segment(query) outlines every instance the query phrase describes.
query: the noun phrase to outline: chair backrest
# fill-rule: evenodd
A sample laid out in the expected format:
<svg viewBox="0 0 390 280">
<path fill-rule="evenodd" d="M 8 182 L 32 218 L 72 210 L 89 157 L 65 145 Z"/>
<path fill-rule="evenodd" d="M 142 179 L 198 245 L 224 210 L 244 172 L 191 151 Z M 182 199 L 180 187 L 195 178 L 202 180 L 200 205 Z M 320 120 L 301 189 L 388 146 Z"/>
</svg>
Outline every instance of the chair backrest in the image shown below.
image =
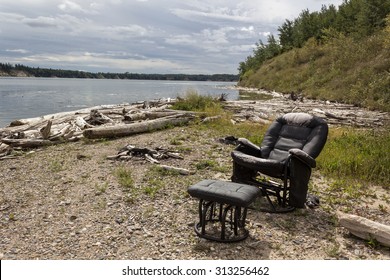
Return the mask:
<svg viewBox="0 0 390 280">
<path fill-rule="evenodd" d="M 306 113 L 288 113 L 276 119 L 271 125 L 267 131 L 261 144 L 262 158 L 271 159 L 279 161 L 284 161 L 289 155 L 289 150 L 293 148 L 297 148 L 302 150 L 314 158 L 318 156 L 326 143 L 328 132 L 328 125 L 323 119 Z"/>
</svg>

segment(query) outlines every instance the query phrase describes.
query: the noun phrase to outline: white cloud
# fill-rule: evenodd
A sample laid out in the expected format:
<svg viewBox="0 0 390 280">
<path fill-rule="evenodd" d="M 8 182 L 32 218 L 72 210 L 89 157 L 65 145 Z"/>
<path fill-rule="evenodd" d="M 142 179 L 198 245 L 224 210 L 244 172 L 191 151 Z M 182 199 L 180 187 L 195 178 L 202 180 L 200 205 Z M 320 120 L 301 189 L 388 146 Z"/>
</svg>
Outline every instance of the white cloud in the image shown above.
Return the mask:
<svg viewBox="0 0 390 280">
<path fill-rule="evenodd" d="M 173 0 L 167 1 L 153 0 L 18 0 L 0 0 L 0 62 L 32 63 L 36 66 L 61 68 L 67 66 L 79 69 L 93 68 L 97 71 L 118 70 L 148 72 L 171 72 L 177 70 L 189 72 L 221 73 L 227 71 L 235 74 L 239 63 L 244 60 L 252 51 L 255 43 L 261 39 L 264 43 L 269 34 L 277 35 L 277 27 L 281 25 L 286 18 L 294 19 L 305 7 L 312 11 L 320 9 L 322 4 L 334 3 L 338 6 L 344 0 L 304 0 L 300 1 L 286 0 L 207 0 Z"/>
<path fill-rule="evenodd" d="M 32 63 L 46 63 L 50 65 L 60 62 L 65 65 L 75 65 L 76 63 L 82 65 L 86 68 L 102 68 L 115 69 L 124 71 L 128 71 L 130 69 L 142 71 L 144 69 L 155 69 L 161 71 L 171 68 L 178 68 L 180 65 L 165 59 L 145 59 L 141 57 L 139 59 L 133 58 L 119 58 L 111 55 L 88 52 L 83 53 L 71 53 L 58 55 L 52 54 L 33 55 L 24 57 L 22 61 Z"/>
<path fill-rule="evenodd" d="M 252 21 L 250 19 L 235 12 L 230 10 L 224 9 L 219 9 L 212 11 L 200 11 L 185 9 L 172 9 L 172 13 L 177 16 L 187 20 L 196 21 L 207 23 L 213 22 L 217 20 L 218 21 L 230 21 L 243 22 L 247 23 Z"/>
<path fill-rule="evenodd" d="M 94 14 L 98 14 L 97 10 L 101 8 L 101 4 L 100 6 L 99 4 L 94 2 L 92 3 L 88 3 L 87 8 L 83 8 L 82 5 L 79 4 L 72 1 L 69 1 L 67 0 L 58 5 L 58 8 L 64 12 L 67 13 L 75 13 Z"/>
<path fill-rule="evenodd" d="M 31 27 L 48 28 L 57 26 L 57 22 L 56 22 L 55 18 L 51 17 L 40 16 L 36 18 L 24 18 L 22 21 L 22 22 Z"/>
<path fill-rule="evenodd" d="M 60 9 L 66 12 L 73 11 L 82 12 L 84 11 L 80 5 L 71 1 L 64 1 L 64 2 L 58 5 L 59 9 Z"/>
<path fill-rule="evenodd" d="M 0 12 L 0 22 L 7 23 L 19 23 L 24 17 L 24 16 L 17 13 L 8 13 Z"/>
<path fill-rule="evenodd" d="M 178 44 L 183 45 L 190 45 L 197 44 L 197 41 L 193 36 L 189 35 L 177 35 L 173 36 L 169 36 L 171 37 L 165 39 L 165 42 L 169 44 L 176 45 Z"/>
<path fill-rule="evenodd" d="M 147 29 L 141 26 L 134 24 L 133 25 L 121 26 L 116 26 L 102 27 L 101 30 L 105 33 L 112 36 L 117 35 L 117 36 L 128 37 L 141 36 L 145 36 L 149 33 Z"/>
<path fill-rule="evenodd" d="M 17 53 L 24 54 L 28 54 L 26 53 L 30 52 L 24 49 L 7 49 L 6 52 Z"/>
<path fill-rule="evenodd" d="M 259 34 L 265 37 L 267 37 L 272 34 L 271 32 L 267 31 L 265 32 L 260 32 Z"/>
<path fill-rule="evenodd" d="M 242 27 L 240 30 L 244 32 L 253 33 L 254 32 L 254 28 L 252 25 L 248 27 Z"/>
</svg>

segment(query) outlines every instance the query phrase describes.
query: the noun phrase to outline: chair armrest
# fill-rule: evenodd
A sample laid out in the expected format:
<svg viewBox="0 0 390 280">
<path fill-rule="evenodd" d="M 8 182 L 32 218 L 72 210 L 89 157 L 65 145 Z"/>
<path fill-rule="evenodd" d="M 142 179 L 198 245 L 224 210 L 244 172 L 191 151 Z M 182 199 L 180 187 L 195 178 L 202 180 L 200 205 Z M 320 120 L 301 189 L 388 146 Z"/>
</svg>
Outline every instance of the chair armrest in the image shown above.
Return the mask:
<svg viewBox="0 0 390 280">
<path fill-rule="evenodd" d="M 256 145 L 247 139 L 245 138 L 240 138 L 237 140 L 238 144 L 236 150 L 240 151 L 246 154 L 258 157 L 261 157 L 261 148 Z"/>
<path fill-rule="evenodd" d="M 316 162 L 314 158 L 313 158 L 305 152 L 303 150 L 294 148 L 295 149 L 290 149 L 289 152 L 292 156 L 297 158 L 299 159 L 310 167 L 313 168 L 317 167 L 316 166 Z"/>
</svg>

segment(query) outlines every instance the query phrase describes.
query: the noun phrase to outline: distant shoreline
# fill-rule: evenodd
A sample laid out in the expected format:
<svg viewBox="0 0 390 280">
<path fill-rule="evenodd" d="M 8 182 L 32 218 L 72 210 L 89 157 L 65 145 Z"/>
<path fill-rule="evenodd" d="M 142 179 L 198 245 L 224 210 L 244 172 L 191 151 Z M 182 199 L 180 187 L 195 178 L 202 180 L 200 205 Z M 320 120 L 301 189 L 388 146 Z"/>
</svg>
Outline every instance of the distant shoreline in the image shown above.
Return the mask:
<svg viewBox="0 0 390 280">
<path fill-rule="evenodd" d="M 206 81 L 229 82 L 238 82 L 239 78 L 239 74 L 157 74 L 135 73 L 126 72 L 122 73 L 97 72 L 97 73 L 75 70 L 67 70 L 35 67 L 31 67 L 18 64 L 14 65 L 7 63 L 0 63 L 0 77 L 32 77 L 41 78 L 39 77 L 48 78 L 77 78 L 84 79 L 88 78 L 91 79 L 118 79 L 141 80 L 161 80 L 184 81 Z"/>
</svg>

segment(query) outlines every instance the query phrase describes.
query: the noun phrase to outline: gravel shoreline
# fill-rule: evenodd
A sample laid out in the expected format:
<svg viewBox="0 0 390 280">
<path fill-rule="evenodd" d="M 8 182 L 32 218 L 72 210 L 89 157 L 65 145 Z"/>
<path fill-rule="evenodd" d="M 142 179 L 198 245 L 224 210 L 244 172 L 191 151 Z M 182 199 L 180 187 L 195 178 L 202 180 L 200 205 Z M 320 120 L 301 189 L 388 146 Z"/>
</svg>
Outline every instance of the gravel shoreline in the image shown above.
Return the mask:
<svg viewBox="0 0 390 280">
<path fill-rule="evenodd" d="M 195 235 L 193 227 L 198 218 L 196 201 L 186 193 L 187 186 L 207 178 L 212 179 L 229 180 L 231 175 L 231 163 L 230 152 L 235 147 L 217 142 L 219 136 L 208 130 L 202 130 L 189 126 L 170 129 L 107 141 L 83 141 L 53 146 L 23 154 L 16 159 L 2 161 L 0 167 L 0 259 L 184 259 L 390 259 L 390 248 L 370 246 L 367 242 L 354 237 L 337 225 L 336 210 L 324 203 L 317 209 L 300 209 L 288 214 L 269 214 L 249 209 L 248 218 L 249 238 L 239 243 L 223 244 L 202 240 Z M 106 160 L 107 156 L 116 154 L 120 148 L 129 144 L 154 148 L 161 146 L 180 151 L 184 159 L 169 159 L 162 163 L 197 171 L 193 174 L 186 176 L 158 172 L 152 164 L 143 160 L 135 160 L 124 162 Z M 380 221 L 389 223 L 388 215 L 370 207 L 382 202 L 379 196 L 356 203 L 352 211 Z M 121 167 L 131 171 L 134 186 L 132 190 L 126 189 L 119 183 L 116 173 Z M 326 195 L 327 181 L 316 171 L 312 177 L 313 184 L 320 194 Z M 210 159 L 217 163 L 217 168 L 197 168 L 196 164 Z M 389 197 L 389 191 L 377 188 L 382 192 Z"/>
</svg>

